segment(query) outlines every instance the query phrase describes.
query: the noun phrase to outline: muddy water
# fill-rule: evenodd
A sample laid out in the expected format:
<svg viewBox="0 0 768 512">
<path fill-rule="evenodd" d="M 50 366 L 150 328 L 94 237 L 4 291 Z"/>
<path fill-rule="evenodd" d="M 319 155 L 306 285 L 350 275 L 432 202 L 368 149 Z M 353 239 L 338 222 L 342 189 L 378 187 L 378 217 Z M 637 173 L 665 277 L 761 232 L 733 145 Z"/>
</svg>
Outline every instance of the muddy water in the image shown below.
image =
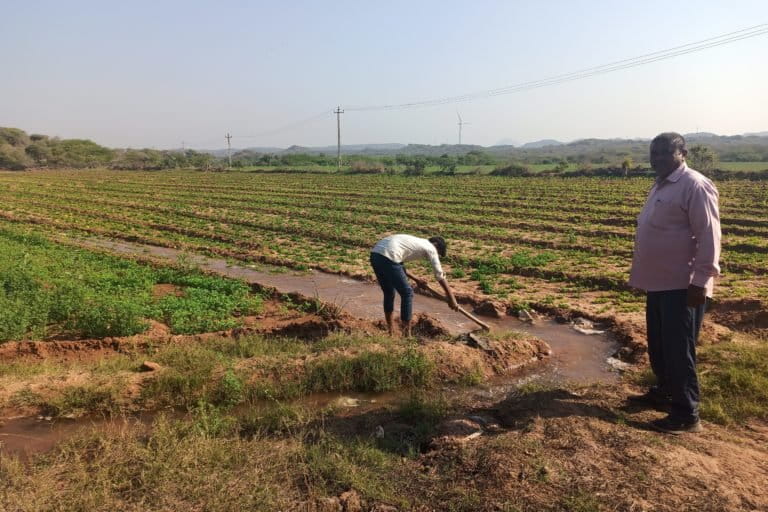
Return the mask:
<svg viewBox="0 0 768 512">
<path fill-rule="evenodd" d="M 50 450 L 60 443 L 80 433 L 93 429 L 97 429 L 101 432 L 107 431 L 116 432 L 134 423 L 142 424 L 148 428 L 154 418 L 154 414 L 145 413 L 140 415 L 127 418 L 123 417 L 109 418 L 89 418 L 76 420 L 64 419 L 53 421 L 47 421 L 41 418 L 30 417 L 12 418 L 0 421 L 0 457 L 11 455 L 25 461 L 35 454 L 46 452 Z"/>
<path fill-rule="evenodd" d="M 614 382 L 619 378 L 607 361 L 619 346 L 609 335 L 585 335 L 568 326 L 547 319 L 525 324 L 512 316 L 499 319 L 483 319 L 496 330 L 514 330 L 526 332 L 547 342 L 552 350 L 551 357 L 523 368 L 514 375 L 495 380 L 477 391 L 495 396 L 508 392 L 523 383 L 538 379 L 558 384 L 582 384 L 598 382 Z M 229 264 L 222 260 L 196 255 L 183 254 L 185 259 L 201 268 L 218 274 L 277 289 L 281 293 L 295 293 L 338 304 L 351 315 L 376 321 L 382 317 L 381 292 L 375 284 L 315 271 L 299 274 L 258 270 Z M 148 428 L 155 414 L 145 413 L 138 417 L 126 418 L 46 421 L 34 418 L 6 419 L 0 426 L 0 456 L 11 454 L 27 459 L 31 455 L 49 450 L 59 443 L 89 428 L 119 429 L 131 422 L 139 422 Z M 355 393 L 324 393 L 302 398 L 300 404 L 315 409 L 334 405 L 341 408 L 354 407 L 363 411 L 381 407 L 401 399 L 403 394 L 395 393 L 381 394 Z M 415 299 L 414 309 L 416 313 L 426 313 L 437 319 L 454 335 L 474 331 L 478 327 L 462 315 L 449 309 L 443 301 L 419 295 Z M 177 261 L 183 252 L 167 248 L 136 245 L 105 240 L 89 240 L 86 244 L 119 253 L 134 255 L 150 255 L 157 258 Z M 458 393 L 467 392 L 460 390 L 447 390 Z"/>
<path fill-rule="evenodd" d="M 552 350 L 551 356 L 545 360 L 539 373 L 541 377 L 554 383 L 562 383 L 573 384 L 603 382 L 615 382 L 619 376 L 608 363 L 608 359 L 618 350 L 618 344 L 609 334 L 585 335 L 566 324 L 560 324 L 550 319 L 537 321 L 532 324 L 522 322 L 512 317 L 489 321 L 494 328 L 523 331 L 547 342 Z"/>
</svg>

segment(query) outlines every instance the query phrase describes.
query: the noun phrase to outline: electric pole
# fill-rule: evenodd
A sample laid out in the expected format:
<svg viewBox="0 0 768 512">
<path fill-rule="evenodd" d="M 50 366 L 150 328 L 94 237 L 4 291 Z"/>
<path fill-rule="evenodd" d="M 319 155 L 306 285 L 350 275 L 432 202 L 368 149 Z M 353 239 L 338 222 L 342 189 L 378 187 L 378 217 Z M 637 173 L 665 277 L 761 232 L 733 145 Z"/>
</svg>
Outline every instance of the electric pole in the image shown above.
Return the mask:
<svg viewBox="0 0 768 512">
<path fill-rule="evenodd" d="M 337 116 L 337 151 L 338 173 L 341 169 L 341 155 L 340 151 L 341 143 L 340 118 L 340 115 L 344 113 L 344 111 L 340 109 L 340 106 L 337 106 L 337 108 L 334 112 Z"/>
<path fill-rule="evenodd" d="M 227 139 L 228 149 L 227 153 L 228 155 L 228 167 L 230 170 L 232 166 L 231 157 L 231 144 L 230 142 L 232 137 L 230 133 L 227 133 L 225 137 Z"/>
</svg>

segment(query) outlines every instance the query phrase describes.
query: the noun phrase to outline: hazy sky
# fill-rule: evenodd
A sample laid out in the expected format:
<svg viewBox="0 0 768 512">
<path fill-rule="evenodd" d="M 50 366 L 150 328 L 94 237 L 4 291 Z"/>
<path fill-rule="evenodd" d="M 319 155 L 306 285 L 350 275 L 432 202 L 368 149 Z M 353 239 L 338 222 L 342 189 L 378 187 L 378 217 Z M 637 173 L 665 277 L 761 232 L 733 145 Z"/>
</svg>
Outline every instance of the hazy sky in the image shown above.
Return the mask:
<svg viewBox="0 0 768 512">
<path fill-rule="evenodd" d="M 89 138 L 110 147 L 186 147 L 207 148 L 225 147 L 224 133 L 233 133 L 233 147 L 336 144 L 335 106 L 395 104 L 458 95 L 549 77 L 701 40 L 768 21 L 768 0 L 624 1 L 334 1 L 91 1 L 5 2 L 0 5 L 0 125 L 69 138 Z M 342 143 L 457 143 L 457 109 L 468 124 L 463 131 L 463 143 L 489 145 L 505 140 L 519 143 L 545 138 L 568 140 L 587 137 L 647 137 L 666 130 L 689 132 L 698 130 L 729 134 L 768 130 L 768 34 L 692 54 L 574 82 L 461 103 L 397 111 L 348 112 L 342 115 Z M 325 112 L 326 117 L 288 130 L 247 138 Z"/>
</svg>

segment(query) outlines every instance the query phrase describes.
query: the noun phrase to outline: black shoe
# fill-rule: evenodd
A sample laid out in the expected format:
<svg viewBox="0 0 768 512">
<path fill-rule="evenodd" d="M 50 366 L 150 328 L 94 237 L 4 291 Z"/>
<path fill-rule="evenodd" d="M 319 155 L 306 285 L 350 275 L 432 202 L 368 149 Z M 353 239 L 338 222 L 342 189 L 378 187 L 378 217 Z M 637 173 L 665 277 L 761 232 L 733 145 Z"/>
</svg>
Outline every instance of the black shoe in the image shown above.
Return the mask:
<svg viewBox="0 0 768 512">
<path fill-rule="evenodd" d="M 655 407 L 666 407 L 671 405 L 671 396 L 662 391 L 657 387 L 651 387 L 646 393 L 639 395 L 633 395 L 628 397 L 627 400 L 631 404 Z"/>
<path fill-rule="evenodd" d="M 702 431 L 703 429 L 701 422 L 697 419 L 693 421 L 681 421 L 667 416 L 667 417 L 650 422 L 650 427 L 657 431 L 675 435 L 686 433 L 697 433 Z"/>
</svg>

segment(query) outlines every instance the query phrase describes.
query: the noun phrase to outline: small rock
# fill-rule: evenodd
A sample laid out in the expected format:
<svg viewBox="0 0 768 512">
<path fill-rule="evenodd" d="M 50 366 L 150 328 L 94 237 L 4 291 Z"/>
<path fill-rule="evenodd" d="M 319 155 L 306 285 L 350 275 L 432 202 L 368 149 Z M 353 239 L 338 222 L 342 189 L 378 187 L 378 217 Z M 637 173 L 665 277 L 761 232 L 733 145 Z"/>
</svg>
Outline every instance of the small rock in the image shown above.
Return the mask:
<svg viewBox="0 0 768 512">
<path fill-rule="evenodd" d="M 594 328 L 594 323 L 591 321 L 582 317 L 577 317 L 572 322 L 574 326 L 576 326 L 587 329 L 591 329 Z"/>
<path fill-rule="evenodd" d="M 521 321 L 533 323 L 534 319 L 530 312 L 527 312 L 529 311 L 523 309 L 518 312 L 518 317 Z"/>
<path fill-rule="evenodd" d="M 614 357 L 609 357 L 606 361 L 611 367 L 619 371 L 625 371 L 633 366 L 632 365 L 618 359 Z"/>
<path fill-rule="evenodd" d="M 376 437 L 374 438 L 380 439 L 384 438 L 385 434 L 383 427 L 380 425 L 376 427 L 374 436 Z"/>
<path fill-rule="evenodd" d="M 359 495 L 353 488 L 352 490 L 342 493 L 339 498 L 341 503 L 343 507 L 343 512 L 362 512 L 362 503 Z"/>
<path fill-rule="evenodd" d="M 473 310 L 475 314 L 490 316 L 494 318 L 502 318 L 505 314 L 505 310 L 497 305 L 491 301 L 486 300 L 482 302 Z"/>
<path fill-rule="evenodd" d="M 467 334 L 467 337 L 469 341 L 467 344 L 469 346 L 480 349 L 493 354 L 494 351 L 487 339 L 486 339 L 479 335 L 472 332 Z"/>
<path fill-rule="evenodd" d="M 633 353 L 632 348 L 625 346 L 619 349 L 613 356 L 618 359 L 624 361 L 631 360 Z"/>
<path fill-rule="evenodd" d="M 140 371 L 145 372 L 159 371 L 163 368 L 160 364 L 150 361 L 144 361 L 140 367 Z"/>
</svg>

